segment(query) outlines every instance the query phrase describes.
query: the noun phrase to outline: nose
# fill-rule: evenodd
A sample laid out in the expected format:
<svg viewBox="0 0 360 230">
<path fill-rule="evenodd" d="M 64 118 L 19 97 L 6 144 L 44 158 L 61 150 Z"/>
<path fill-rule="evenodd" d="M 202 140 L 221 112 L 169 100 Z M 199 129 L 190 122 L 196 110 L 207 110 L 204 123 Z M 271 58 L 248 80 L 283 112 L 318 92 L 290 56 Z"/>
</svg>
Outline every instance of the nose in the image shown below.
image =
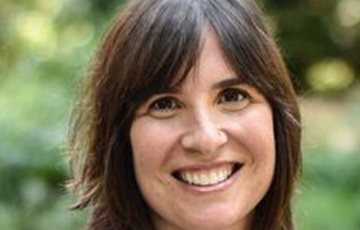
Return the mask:
<svg viewBox="0 0 360 230">
<path fill-rule="evenodd" d="M 228 141 L 228 137 L 226 133 L 222 129 L 220 122 L 216 122 L 215 119 L 211 119 L 209 115 L 202 115 L 197 118 L 195 124 L 191 124 L 189 131 L 182 136 L 181 143 L 183 147 L 188 150 L 193 152 L 204 153 L 216 153 L 218 149 L 219 149 Z"/>
</svg>

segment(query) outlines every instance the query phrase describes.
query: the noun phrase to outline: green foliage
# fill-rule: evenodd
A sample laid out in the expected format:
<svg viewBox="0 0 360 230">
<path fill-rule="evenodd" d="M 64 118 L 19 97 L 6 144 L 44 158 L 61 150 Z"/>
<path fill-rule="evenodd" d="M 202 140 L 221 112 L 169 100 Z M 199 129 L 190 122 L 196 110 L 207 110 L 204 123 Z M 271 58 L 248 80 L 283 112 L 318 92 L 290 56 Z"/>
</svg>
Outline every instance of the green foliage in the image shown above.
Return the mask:
<svg viewBox="0 0 360 230">
<path fill-rule="evenodd" d="M 354 81 L 358 81 L 360 74 L 360 56 L 358 55 L 360 48 L 360 1 L 356 0 L 303 0 L 289 1 L 259 0 L 264 6 L 265 10 L 269 16 L 269 23 L 279 38 L 279 42 L 283 48 L 284 53 L 294 79 L 300 82 L 300 88 L 303 90 L 314 89 L 322 93 L 330 91 L 330 93 L 346 90 L 349 85 Z M 343 79 L 341 74 L 336 75 L 339 80 L 339 86 L 327 85 L 327 79 L 331 78 L 326 73 L 313 74 L 309 73 L 310 69 L 320 63 L 325 63 L 329 60 L 341 60 L 352 73 L 351 78 L 351 82 L 342 86 L 342 81 L 347 81 L 350 79 Z M 315 84 L 312 78 L 321 79 L 321 85 Z"/>
<path fill-rule="evenodd" d="M 91 16 L 96 14 L 96 10 L 92 10 L 86 1 L 45 1 L 39 0 L 34 2 L 22 1 L 3 1 L 0 10 L 0 143 L 0 229 L 13 230 L 70 229 L 79 229 L 83 226 L 85 213 L 75 212 L 70 212 L 69 208 L 73 200 L 66 192 L 64 186 L 68 177 L 67 163 L 63 153 L 66 136 L 66 129 L 70 113 L 71 101 L 74 97 L 75 85 L 93 51 L 94 44 L 97 40 L 96 23 L 90 20 Z M 97 17 L 97 23 L 101 23 L 101 17 Z"/>
<path fill-rule="evenodd" d="M 34 1 L 18 0 L 20 1 L 2 0 L 0 11 L 0 229 L 9 230 L 81 229 L 86 214 L 67 210 L 74 198 L 68 195 L 64 187 L 69 175 L 67 163 L 63 151 L 72 101 L 76 90 L 76 83 L 83 72 L 110 17 L 124 1 L 84 0 Z M 344 94 L 359 77 L 360 28 L 360 17 L 352 12 L 360 7 L 357 0 L 336 0 L 276 1 L 261 1 L 269 15 L 268 20 L 278 37 L 293 74 L 302 84 L 302 88 L 322 92 L 340 92 L 343 98 L 341 102 L 330 98 L 319 103 L 307 98 L 304 102 L 316 106 L 305 109 L 304 175 L 300 190 L 296 200 L 296 217 L 300 229 L 356 230 L 360 228 L 360 182 L 358 178 L 360 174 L 359 144 L 360 128 L 358 120 L 360 93 Z M 332 110 L 334 103 L 341 106 L 336 107 L 339 114 Z M 314 108 L 323 107 L 324 111 L 320 113 Z"/>
<path fill-rule="evenodd" d="M 360 182 L 358 178 L 360 174 L 360 155 L 355 155 L 342 157 L 325 153 L 305 154 L 304 173 L 301 189 L 297 202 L 297 222 L 300 229 L 318 229 L 341 230 L 339 229 L 356 230 L 360 228 Z"/>
</svg>

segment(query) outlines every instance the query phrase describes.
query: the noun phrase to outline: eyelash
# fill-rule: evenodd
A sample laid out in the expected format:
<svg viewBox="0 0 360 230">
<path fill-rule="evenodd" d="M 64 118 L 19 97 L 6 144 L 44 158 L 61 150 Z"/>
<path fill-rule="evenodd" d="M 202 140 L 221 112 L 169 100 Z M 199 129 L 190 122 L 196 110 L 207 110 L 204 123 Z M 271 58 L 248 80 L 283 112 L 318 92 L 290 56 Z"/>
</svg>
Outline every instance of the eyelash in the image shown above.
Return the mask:
<svg viewBox="0 0 360 230">
<path fill-rule="evenodd" d="M 177 98 L 170 96 L 166 96 L 161 98 L 160 98 L 151 103 L 148 110 L 153 113 L 156 112 L 162 114 L 170 114 L 174 112 L 178 109 L 182 109 L 182 105 L 181 103 Z M 217 101 L 218 104 L 225 106 L 229 105 L 230 106 L 234 105 L 235 104 L 242 103 L 245 99 L 245 101 L 250 98 L 249 94 L 245 91 L 241 89 L 235 88 L 226 88 L 220 92 Z M 242 106 L 240 106 L 229 110 L 236 110 L 242 108 Z M 230 101 L 226 101 L 226 99 L 230 99 Z M 236 98 L 234 98 L 235 93 L 236 94 Z M 226 98 L 224 97 L 229 96 L 231 97 Z M 167 116 L 169 115 L 165 115 L 163 116 Z"/>
<path fill-rule="evenodd" d="M 234 93 L 238 94 L 235 96 L 239 96 L 240 95 L 242 97 L 241 100 L 231 101 L 227 103 L 235 103 L 243 100 L 248 99 L 250 98 L 249 94 L 243 90 L 236 88 L 228 88 L 223 90 L 222 90 L 219 96 L 218 102 L 220 105 L 223 96 L 229 96 L 230 93 Z M 233 99 L 235 98 L 230 98 Z M 226 103 L 228 102 L 223 102 Z M 234 96 L 233 94 L 232 96 Z M 238 99 L 237 97 L 236 99 Z M 229 95 L 226 95 L 227 94 Z"/>
<path fill-rule="evenodd" d="M 150 111 L 162 111 L 166 112 L 174 110 L 172 109 L 177 109 L 181 108 L 181 104 L 180 103 L 177 99 L 170 96 L 165 97 L 161 98 L 160 98 L 156 100 L 152 103 L 150 105 Z M 174 108 L 161 108 L 158 106 L 169 106 L 167 105 L 174 106 L 176 107 Z M 169 104 L 164 104 L 164 103 L 168 103 Z M 163 103 L 162 105 L 159 103 Z"/>
</svg>

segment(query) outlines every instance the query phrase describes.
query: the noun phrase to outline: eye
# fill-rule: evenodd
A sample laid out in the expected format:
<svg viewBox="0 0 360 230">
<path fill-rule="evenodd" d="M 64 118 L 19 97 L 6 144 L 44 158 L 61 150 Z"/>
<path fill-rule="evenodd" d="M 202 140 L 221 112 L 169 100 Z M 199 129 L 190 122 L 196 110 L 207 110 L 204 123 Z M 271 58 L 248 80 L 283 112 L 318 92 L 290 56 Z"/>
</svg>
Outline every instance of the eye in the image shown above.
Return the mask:
<svg viewBox="0 0 360 230">
<path fill-rule="evenodd" d="M 218 102 L 224 109 L 232 111 L 239 110 L 245 107 L 249 102 L 249 97 L 248 93 L 240 89 L 230 88 L 222 91 L 219 96 Z"/>
<path fill-rule="evenodd" d="M 149 109 L 150 116 L 151 115 L 155 117 L 164 118 L 171 117 L 177 110 L 181 108 L 181 105 L 179 101 L 175 98 L 171 97 L 165 97 L 158 99 L 151 103 Z"/>
</svg>

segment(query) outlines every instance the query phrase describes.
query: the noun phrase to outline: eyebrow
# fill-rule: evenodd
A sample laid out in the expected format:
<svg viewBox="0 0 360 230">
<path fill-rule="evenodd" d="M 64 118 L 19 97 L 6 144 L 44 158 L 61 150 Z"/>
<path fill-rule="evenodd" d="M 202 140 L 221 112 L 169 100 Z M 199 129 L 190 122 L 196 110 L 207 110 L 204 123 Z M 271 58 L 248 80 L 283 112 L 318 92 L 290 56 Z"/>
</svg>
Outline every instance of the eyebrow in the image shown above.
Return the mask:
<svg viewBox="0 0 360 230">
<path fill-rule="evenodd" d="M 235 77 L 231 77 L 233 78 L 226 79 L 215 84 L 214 85 L 212 88 L 217 89 L 221 88 L 220 89 L 229 87 L 237 85 L 244 83 L 244 82 L 241 78 Z"/>
<path fill-rule="evenodd" d="M 226 79 L 217 83 L 216 83 L 211 87 L 214 89 L 220 89 L 229 87 L 237 85 L 244 83 L 243 80 L 237 77 L 231 77 L 233 78 Z M 180 94 L 181 92 L 181 87 L 179 86 L 173 86 L 169 87 L 166 87 L 156 92 L 156 94 Z"/>
<path fill-rule="evenodd" d="M 161 89 L 157 91 L 156 90 L 156 94 L 180 94 L 181 92 L 181 87 L 177 86 L 173 86 L 169 87 L 166 87 Z"/>
</svg>

